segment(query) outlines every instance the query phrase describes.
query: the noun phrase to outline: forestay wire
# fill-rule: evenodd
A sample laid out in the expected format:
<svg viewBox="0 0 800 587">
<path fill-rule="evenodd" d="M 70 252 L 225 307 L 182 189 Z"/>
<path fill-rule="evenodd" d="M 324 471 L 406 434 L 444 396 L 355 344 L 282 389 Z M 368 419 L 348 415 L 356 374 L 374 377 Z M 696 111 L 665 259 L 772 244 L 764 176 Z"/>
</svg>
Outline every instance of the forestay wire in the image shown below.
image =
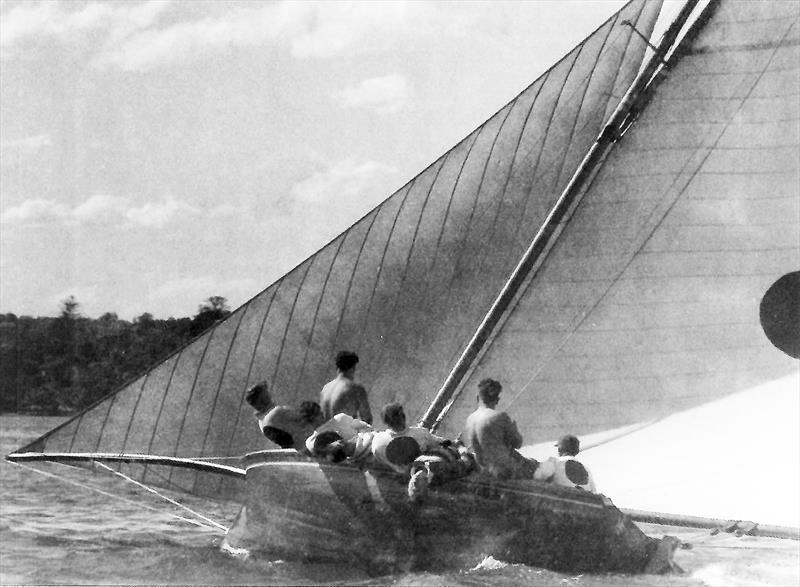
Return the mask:
<svg viewBox="0 0 800 587">
<path fill-rule="evenodd" d="M 14 464 L 32 471 L 43 476 L 48 477 L 112 498 L 134 505 L 142 509 L 159 513 L 164 513 L 180 521 L 188 523 L 213 532 L 223 531 L 223 533 L 228 532 L 226 527 L 155 491 L 131 479 L 123 474 L 114 471 L 101 463 L 95 463 L 120 475 L 175 505 L 190 512 L 199 519 L 187 518 L 146 504 L 138 501 L 108 492 L 93 486 L 69 479 L 66 477 L 45 471 L 23 463 L 15 462 Z M 204 520 L 207 524 L 199 520 Z"/>
<path fill-rule="evenodd" d="M 92 461 L 93 463 L 110 472 L 124 479 L 178 507 L 185 510 L 214 527 L 223 531 L 223 533 L 227 532 L 227 528 L 223 525 L 211 519 L 172 499 L 152 488 L 143 484 L 124 474 L 109 467 L 103 463 L 98 461 Z"/>
</svg>

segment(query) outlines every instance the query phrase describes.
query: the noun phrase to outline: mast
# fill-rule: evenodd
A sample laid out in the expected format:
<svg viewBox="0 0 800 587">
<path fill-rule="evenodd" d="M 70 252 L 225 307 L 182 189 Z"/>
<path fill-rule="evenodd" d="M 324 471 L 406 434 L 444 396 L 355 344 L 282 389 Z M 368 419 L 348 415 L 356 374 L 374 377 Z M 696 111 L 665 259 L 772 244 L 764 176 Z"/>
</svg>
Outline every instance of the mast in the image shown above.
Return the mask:
<svg viewBox="0 0 800 587">
<path fill-rule="evenodd" d="M 688 0 L 662 37 L 656 52 L 652 54 L 577 169 L 496 298 L 423 416 L 420 424 L 427 428 L 435 428 L 445 415 L 464 378 L 490 338 L 515 296 L 557 236 L 562 222 L 603 160 L 611 146 L 630 123 L 630 118 L 642 98 L 646 97 L 646 91 L 657 71 L 665 65 L 665 59 L 699 0 Z"/>
</svg>

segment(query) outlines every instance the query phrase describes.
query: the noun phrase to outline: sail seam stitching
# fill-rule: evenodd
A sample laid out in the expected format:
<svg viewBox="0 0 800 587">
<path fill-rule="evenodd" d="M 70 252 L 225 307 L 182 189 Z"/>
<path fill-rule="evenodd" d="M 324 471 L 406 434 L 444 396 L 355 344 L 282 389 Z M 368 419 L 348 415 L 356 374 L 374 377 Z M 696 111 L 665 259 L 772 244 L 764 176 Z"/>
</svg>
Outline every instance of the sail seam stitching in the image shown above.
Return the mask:
<svg viewBox="0 0 800 587">
<path fill-rule="evenodd" d="M 305 270 L 295 293 L 284 328 L 278 353 L 276 358 L 272 376 L 270 380 L 271 385 L 274 386 L 280 369 L 287 338 L 287 334 L 291 325 L 294 315 L 297 303 L 309 274 L 313 261 L 313 257 L 304 262 Z"/>
<path fill-rule="evenodd" d="M 319 294 L 310 327 L 307 336 L 307 344 L 304 345 L 303 357 L 295 381 L 293 388 L 292 396 L 296 396 L 299 385 L 305 371 L 307 362 L 308 352 L 313 340 L 320 309 L 323 300 L 329 283 L 333 268 L 346 239 L 347 233 L 344 233 L 338 237 L 338 243 L 327 270 L 324 282 Z M 320 255 L 315 255 L 316 260 L 320 258 Z"/>
<path fill-rule="evenodd" d="M 439 165 L 435 172 L 435 175 L 428 189 L 416 223 L 403 268 L 402 276 L 400 280 L 400 285 L 396 291 L 391 305 L 392 309 L 388 313 L 389 317 L 393 315 L 394 319 L 387 330 L 392 332 L 397 323 L 398 317 L 396 310 L 399 297 L 405 286 L 408 274 L 409 262 L 413 254 L 415 245 L 419 234 L 419 228 L 430 200 L 430 196 L 442 170 L 450 155 L 450 151 L 438 160 Z M 381 345 L 377 356 L 374 361 L 378 372 L 382 369 L 385 358 L 386 345 Z"/>
<path fill-rule="evenodd" d="M 350 274 L 338 319 L 334 336 L 332 337 L 333 345 L 332 351 L 338 348 L 342 325 L 349 301 L 356 274 L 362 258 L 365 249 L 373 228 L 383 206 L 383 203 L 373 211 L 371 219 L 362 241 L 359 247 L 357 256 Z"/>
<path fill-rule="evenodd" d="M 208 331 L 207 337 L 200 360 L 196 368 L 192 386 L 189 392 L 183 417 L 181 419 L 179 430 L 176 439 L 175 447 L 172 454 L 177 454 L 180 443 L 181 442 L 187 416 L 191 405 L 191 401 L 196 387 L 199 374 L 207 352 L 216 329 L 212 329 Z M 168 483 L 172 483 L 172 475 L 173 471 L 171 469 L 168 479 Z"/>
<path fill-rule="evenodd" d="M 206 450 L 209 434 L 211 430 L 220 394 L 234 344 L 241 324 L 244 319 L 247 310 L 250 306 L 248 305 L 239 315 L 239 319 L 235 327 L 230 340 L 221 371 L 216 391 L 205 431 L 201 450 L 199 454 L 204 455 Z M 193 489 L 196 489 L 198 476 L 195 472 L 195 479 L 192 485 Z"/>
<path fill-rule="evenodd" d="M 249 390 L 253 366 L 255 362 L 255 357 L 262 338 L 265 325 L 278 290 L 284 282 L 283 278 L 263 292 L 265 293 L 272 288 L 271 294 L 260 325 L 258 333 L 254 341 L 244 386 L 241 393 L 236 413 L 236 417 L 229 436 L 225 456 L 230 455 L 232 450 L 233 442 L 239 431 L 239 423 L 241 419 L 241 413 L 245 403 L 245 398 L 248 388 Z M 218 487 L 222 485 L 223 481 L 221 478 Z"/>
<path fill-rule="evenodd" d="M 509 405 L 513 404 L 544 369 L 544 365 L 548 364 L 572 337 L 585 321 L 595 308 L 599 306 L 606 298 L 611 290 L 634 260 L 637 251 L 643 249 L 651 239 L 654 233 L 663 222 L 666 217 L 680 199 L 688 186 L 708 159 L 713 151 L 714 146 L 702 149 L 706 151 L 701 160 L 694 165 L 695 170 L 685 181 L 683 186 L 678 192 L 672 202 L 660 215 L 660 220 L 648 231 L 649 235 L 642 240 L 641 245 L 630 255 L 628 260 L 602 294 L 597 298 L 596 302 L 589 307 L 575 325 L 536 370 L 532 376 L 513 397 Z M 762 78 L 778 49 L 776 49 L 768 61 L 762 74 L 752 84 L 745 96 L 741 98 L 741 102 L 735 112 L 731 114 L 729 120 L 719 132 L 714 145 L 719 142 L 724 134 L 731 125 L 735 115 L 743 106 Z M 692 162 L 692 157 L 688 157 L 683 169 L 687 168 Z M 597 178 L 595 175 L 586 190 L 591 188 Z M 784 35 L 785 38 L 795 23 L 791 23 Z M 674 186 L 681 174 L 678 174 L 672 184 Z M 581 206 L 581 201 L 577 201 L 576 209 Z M 530 282 L 525 289 L 530 287 Z"/>
</svg>

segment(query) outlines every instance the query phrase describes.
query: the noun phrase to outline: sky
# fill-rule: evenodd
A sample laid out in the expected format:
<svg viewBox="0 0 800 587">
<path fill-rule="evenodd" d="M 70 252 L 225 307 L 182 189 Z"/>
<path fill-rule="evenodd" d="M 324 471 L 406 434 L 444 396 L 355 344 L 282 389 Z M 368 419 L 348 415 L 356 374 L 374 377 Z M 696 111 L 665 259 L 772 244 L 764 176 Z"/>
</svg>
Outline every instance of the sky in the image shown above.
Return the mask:
<svg viewBox="0 0 800 587">
<path fill-rule="evenodd" d="M 202 1 L 25 2 L 0 0 L 0 312 L 36 316 L 57 315 L 60 301 L 74 294 L 84 315 L 96 317 L 111 311 L 128 320 L 145 312 L 161 318 L 193 315 L 203 300 L 219 294 L 235 309 L 288 271 L 404 184 L 508 102 L 625 3 L 619 0 L 498 2 L 316 2 Z"/>
</svg>

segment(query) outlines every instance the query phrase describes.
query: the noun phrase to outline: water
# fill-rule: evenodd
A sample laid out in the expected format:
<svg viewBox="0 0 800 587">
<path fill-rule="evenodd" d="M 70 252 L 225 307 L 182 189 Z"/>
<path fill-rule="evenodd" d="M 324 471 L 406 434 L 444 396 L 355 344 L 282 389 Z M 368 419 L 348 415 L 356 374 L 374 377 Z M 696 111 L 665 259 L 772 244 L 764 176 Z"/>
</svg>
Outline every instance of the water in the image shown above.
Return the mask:
<svg viewBox="0 0 800 587">
<path fill-rule="evenodd" d="M 669 532 L 693 543 L 693 549 L 677 551 L 675 560 L 687 571 L 680 576 L 565 575 L 522 565 L 508 565 L 492 559 L 475 560 L 475 568 L 456 569 L 445 574 L 417 572 L 371 578 L 348 567 L 314 565 L 250 558 L 242 561 L 219 551 L 220 534 L 174 519 L 181 511 L 152 495 L 111 475 L 99 475 L 75 468 L 49 464 L 36 465 L 38 469 L 64 477 L 73 484 L 3 461 L 0 468 L 0 583 L 34 585 L 59 584 L 241 584 L 270 585 L 303 584 L 502 585 L 589 585 L 603 587 L 650 584 L 659 587 L 706 585 L 800 585 L 800 542 L 726 535 L 710 536 L 707 532 L 648 527 L 656 536 Z M 60 423 L 58 418 L 19 416 L 0 416 L 0 448 L 5 455 Z M 179 501 L 223 524 L 229 524 L 238 508 L 180 496 Z M 73 483 L 88 484 L 131 502 L 96 493 Z"/>
</svg>

